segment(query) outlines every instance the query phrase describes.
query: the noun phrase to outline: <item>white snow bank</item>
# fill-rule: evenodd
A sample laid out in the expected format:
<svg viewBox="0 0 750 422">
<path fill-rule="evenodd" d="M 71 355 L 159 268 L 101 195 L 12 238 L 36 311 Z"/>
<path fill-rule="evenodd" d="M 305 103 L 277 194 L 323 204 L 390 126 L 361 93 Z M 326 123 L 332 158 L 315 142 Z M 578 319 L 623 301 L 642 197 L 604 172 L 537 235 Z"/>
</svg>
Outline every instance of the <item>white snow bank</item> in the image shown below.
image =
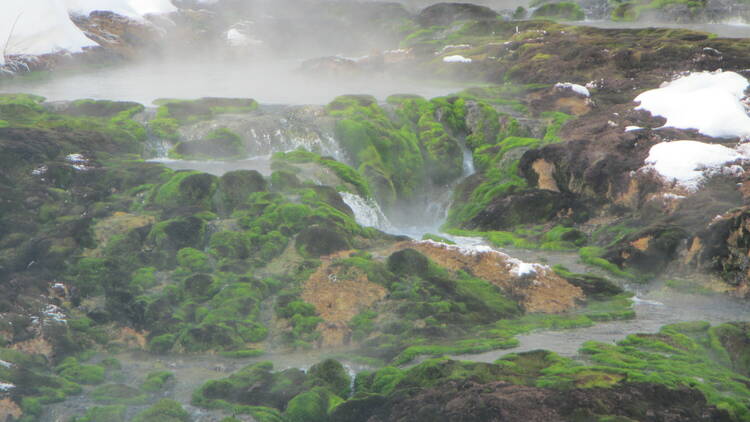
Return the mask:
<svg viewBox="0 0 750 422">
<path fill-rule="evenodd" d="M 641 103 L 636 109 L 649 111 L 652 115 L 667 118 L 665 126 L 683 129 L 696 129 L 702 134 L 713 137 L 750 137 L 750 118 L 743 103 L 744 91 L 748 86 L 748 80 L 735 72 L 704 72 L 690 74 L 665 84 L 660 88 L 644 92 L 634 99 Z"/>
<path fill-rule="evenodd" d="M 172 4 L 170 0 L 63 0 L 67 3 L 68 10 L 72 13 L 87 15 L 94 11 L 108 11 L 132 18 L 139 19 L 148 14 L 162 14 L 177 11 L 177 8 Z"/>
<path fill-rule="evenodd" d="M 472 59 L 459 55 L 450 55 L 452 56 L 447 56 L 443 58 L 443 62 L 450 63 L 471 63 Z"/>
<path fill-rule="evenodd" d="M 646 169 L 653 169 L 669 181 L 675 181 L 680 185 L 690 190 L 696 190 L 706 173 L 721 171 L 725 169 L 725 165 L 741 159 L 747 159 L 750 145 L 745 144 L 735 149 L 715 144 L 710 144 L 694 141 L 683 140 L 679 141 L 665 142 L 654 145 L 650 150 L 649 155 L 645 161 Z"/>
<path fill-rule="evenodd" d="M 590 97 L 590 92 L 587 88 L 583 86 L 578 84 L 569 83 L 556 83 L 554 88 L 565 89 L 569 89 L 578 94 L 585 97 Z"/>
<path fill-rule="evenodd" d="M 630 132 L 639 130 L 643 130 L 645 128 L 638 126 L 626 126 L 625 131 L 626 132 Z"/>
<path fill-rule="evenodd" d="M 85 47 L 97 46 L 95 42 L 87 37 L 71 20 L 69 14 L 82 14 L 87 15 L 94 10 L 110 11 L 131 18 L 141 20 L 144 15 L 168 13 L 178 10 L 169 0 L 0 0 L 0 65 L 4 65 L 7 55 L 37 55 L 67 51 L 73 53 L 81 52 Z"/>
<path fill-rule="evenodd" d="M 66 5 L 63 0 L 1 0 L 0 5 L 0 47 L 2 51 L 0 55 L 0 65 L 5 64 L 5 55 L 37 55 L 57 52 L 63 50 L 71 52 L 80 52 L 85 47 L 98 45 L 87 37 L 73 24 L 68 15 Z"/>
</svg>

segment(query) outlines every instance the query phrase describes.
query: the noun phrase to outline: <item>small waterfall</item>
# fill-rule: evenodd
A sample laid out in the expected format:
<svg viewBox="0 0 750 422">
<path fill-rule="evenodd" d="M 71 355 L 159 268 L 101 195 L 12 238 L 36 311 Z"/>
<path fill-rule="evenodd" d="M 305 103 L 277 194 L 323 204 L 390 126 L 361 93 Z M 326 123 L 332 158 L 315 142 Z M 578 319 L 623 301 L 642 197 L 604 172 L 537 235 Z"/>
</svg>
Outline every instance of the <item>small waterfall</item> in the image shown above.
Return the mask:
<svg viewBox="0 0 750 422">
<path fill-rule="evenodd" d="M 354 213 L 356 222 L 363 226 L 373 227 L 385 232 L 389 232 L 393 233 L 396 229 L 385 215 L 378 204 L 374 200 L 362 198 L 363 197 L 347 192 L 339 192 L 345 203 L 351 208 Z"/>
<path fill-rule="evenodd" d="M 462 142 L 461 147 L 463 155 L 463 170 L 462 179 L 472 175 L 476 172 L 473 161 L 473 154 L 471 150 Z"/>
</svg>

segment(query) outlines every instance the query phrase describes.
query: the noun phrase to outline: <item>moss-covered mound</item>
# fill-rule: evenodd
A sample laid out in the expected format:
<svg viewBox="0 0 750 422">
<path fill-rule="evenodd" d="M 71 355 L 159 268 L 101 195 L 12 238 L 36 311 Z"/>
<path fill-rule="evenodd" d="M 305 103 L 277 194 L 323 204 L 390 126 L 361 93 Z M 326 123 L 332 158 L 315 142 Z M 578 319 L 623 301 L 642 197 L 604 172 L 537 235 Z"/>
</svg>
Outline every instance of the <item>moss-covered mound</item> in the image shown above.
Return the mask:
<svg viewBox="0 0 750 422">
<path fill-rule="evenodd" d="M 357 96 L 347 96 L 338 98 L 328 105 L 328 112 L 337 118 L 335 134 L 338 141 L 352 159 L 357 170 L 365 176 L 379 201 L 386 206 L 391 206 L 399 199 L 408 200 L 414 198 L 426 183 L 444 184 L 458 178 L 462 173 L 462 158 L 460 142 L 457 138 L 464 127 L 464 102 L 460 99 L 438 99 L 430 101 L 411 97 L 391 97 L 388 102 L 396 114 L 395 118 L 390 117 L 385 108 L 377 103 L 373 97 Z"/>
<path fill-rule="evenodd" d="M 353 397 L 337 407 L 330 420 L 345 421 L 361 420 L 376 415 L 387 420 L 426 420 L 437 417 L 448 417 L 452 420 L 491 418 L 499 414 L 508 415 L 509 420 L 521 420 L 543 414 L 563 421 L 577 418 L 607 420 L 655 420 L 669 414 L 680 414 L 684 420 L 748 420 L 747 398 L 749 393 L 745 384 L 747 368 L 735 360 L 747 331 L 745 325 L 728 324 L 712 327 L 703 323 L 667 325 L 657 334 L 633 335 L 615 345 L 588 343 L 581 349 L 593 365 L 585 365 L 542 351 L 507 356 L 491 364 L 461 362 L 442 359 L 427 361 L 409 369 L 387 368 L 358 374 Z"/>
<path fill-rule="evenodd" d="M 254 99 L 231 98 L 214 98 L 208 97 L 195 100 L 161 99 L 156 101 L 159 107 L 155 118 L 149 121 L 149 128 L 155 136 L 168 140 L 179 140 L 178 130 L 180 126 L 189 123 L 209 119 L 217 114 L 228 113 L 248 113 L 258 109 L 258 104 Z M 228 156 L 232 156 L 241 151 L 234 149 L 240 147 L 233 136 L 225 130 L 217 130 L 214 136 L 194 145 L 184 145 L 178 149 L 185 153 L 200 155 L 207 150 L 229 152 Z M 223 147 L 212 145 L 221 140 L 225 140 Z"/>
<path fill-rule="evenodd" d="M 578 20 L 583 20 L 585 17 L 584 13 L 580 6 L 576 3 L 570 2 L 560 2 L 556 3 L 547 3 L 537 8 L 532 14 L 532 18 L 544 18 L 575 21 Z"/>
<path fill-rule="evenodd" d="M 656 420 L 678 414 L 681 420 L 710 421 L 742 421 L 748 418 L 747 364 L 741 356 L 746 353 L 747 324 L 725 324 L 713 327 L 706 323 L 687 323 L 663 327 L 659 333 L 631 335 L 617 344 L 586 343 L 581 351 L 591 363 L 585 364 L 544 351 L 510 354 L 492 363 L 461 362 L 444 358 L 429 360 L 407 369 L 388 367 L 358 373 L 350 396 L 347 375 L 339 363 L 330 360 L 313 366 L 307 374 L 290 370 L 275 373 L 268 362 L 247 367 L 225 379 L 208 382 L 193 395 L 193 403 L 202 407 L 230 409 L 234 412 L 261 415 L 275 412 L 286 420 L 358 421 L 376 418 L 383 420 L 492 420 L 501 414 L 514 421 L 545 417 L 559 420 Z"/>
<path fill-rule="evenodd" d="M 273 365 L 269 362 L 260 363 L 246 367 L 222 380 L 209 381 L 193 394 L 192 403 L 197 406 L 215 409 L 223 409 L 237 413 L 249 414 L 262 420 L 268 414 L 283 415 L 283 420 L 292 421 L 327 421 L 329 413 L 349 395 L 351 378 L 339 362 L 331 360 L 327 360 L 311 367 L 307 374 L 295 368 L 273 373 Z"/>
</svg>

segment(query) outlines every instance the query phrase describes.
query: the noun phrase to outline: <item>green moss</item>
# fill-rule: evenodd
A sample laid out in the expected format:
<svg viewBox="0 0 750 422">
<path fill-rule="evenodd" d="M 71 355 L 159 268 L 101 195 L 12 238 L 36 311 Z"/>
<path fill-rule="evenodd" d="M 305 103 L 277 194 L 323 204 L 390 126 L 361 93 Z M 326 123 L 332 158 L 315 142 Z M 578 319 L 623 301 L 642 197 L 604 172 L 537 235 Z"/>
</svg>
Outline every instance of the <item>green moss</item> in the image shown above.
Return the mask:
<svg viewBox="0 0 750 422">
<path fill-rule="evenodd" d="M 148 126 L 152 134 L 156 137 L 161 139 L 177 141 L 180 136 L 178 131 L 179 127 L 179 122 L 175 119 L 162 117 L 158 117 L 148 122 Z"/>
<path fill-rule="evenodd" d="M 548 230 L 538 227 L 517 227 L 514 232 L 502 231 L 485 231 L 452 229 L 447 229 L 446 232 L 453 235 L 461 236 L 482 237 L 494 245 L 500 247 L 510 247 L 524 249 L 569 250 L 575 250 L 586 243 L 587 239 L 586 235 L 575 229 L 558 225 Z"/>
<path fill-rule="evenodd" d="M 261 362 L 243 368 L 224 379 L 208 381 L 195 391 L 192 398 L 192 405 L 213 409 L 222 409 L 238 413 L 247 413 L 254 414 L 259 411 L 270 413 L 269 417 L 277 413 L 269 409 L 255 407 L 261 405 L 281 409 L 286 408 L 289 401 L 295 396 L 308 389 L 304 386 L 306 377 L 305 373 L 297 369 L 290 369 L 279 372 L 274 372 L 272 362 Z"/>
<path fill-rule="evenodd" d="M 160 371 L 147 374 L 145 381 L 142 383 L 140 388 L 144 391 L 150 392 L 154 392 L 163 390 L 167 385 L 170 381 L 174 380 L 174 375 L 172 372 L 164 371 Z"/>
<path fill-rule="evenodd" d="M 690 0 L 639 0 L 637 1 L 630 1 L 619 3 L 613 10 L 611 16 L 612 20 L 617 21 L 637 21 L 644 12 L 655 10 L 663 9 L 670 6 L 677 5 L 682 5 L 687 6 L 688 13 L 691 15 L 696 15 L 706 8 L 706 3 L 702 1 Z"/>
<path fill-rule="evenodd" d="M 105 260 L 101 258 L 81 258 L 71 271 L 73 275 L 74 284 L 79 290 L 81 295 L 84 297 L 91 295 L 99 294 L 103 292 L 103 285 L 102 280 L 106 279 L 109 271 Z"/>
<path fill-rule="evenodd" d="M 716 291 L 708 288 L 703 285 L 698 281 L 686 279 L 670 279 L 665 282 L 666 287 L 681 293 L 689 294 L 706 295 L 713 295 L 720 294 Z"/>
<path fill-rule="evenodd" d="M 390 97 L 389 101 L 396 109 L 396 118 L 392 118 L 372 97 L 360 96 L 337 97 L 328 107 L 329 113 L 337 118 L 335 134 L 344 149 L 353 160 L 358 171 L 365 176 L 379 201 L 387 207 L 393 205 L 398 198 L 407 199 L 416 196 L 421 186 L 428 180 L 438 183 L 446 183 L 459 177 L 463 171 L 460 146 L 454 135 L 465 130 L 465 106 L 463 98 L 442 98 L 429 101 L 416 97 Z"/>
<path fill-rule="evenodd" d="M 193 248 L 183 248 L 178 251 L 177 258 L 179 265 L 193 272 L 210 272 L 212 268 L 209 258 L 205 253 Z"/>
<path fill-rule="evenodd" d="M 308 377 L 306 381 L 307 385 L 311 387 L 323 387 L 340 397 L 348 397 L 350 393 L 350 387 L 351 379 L 346 369 L 338 361 L 331 359 L 327 359 L 312 366 L 307 373 Z"/>
<path fill-rule="evenodd" d="M 632 335 L 614 345 L 591 342 L 585 343 L 582 350 L 596 365 L 615 370 L 626 376 L 628 381 L 637 382 L 655 382 L 673 388 L 681 386 L 690 386 L 703 392 L 709 403 L 728 410 L 737 420 L 747 420 L 750 416 L 746 400 L 750 395 L 746 379 L 726 366 L 728 359 L 726 350 L 721 343 L 712 340 L 713 335 L 725 325 L 709 328 L 708 324 L 679 324 L 663 327 L 658 334 L 646 334 Z"/>
<path fill-rule="evenodd" d="M 199 207 L 205 210 L 210 210 L 212 206 L 212 199 L 218 185 L 216 177 L 211 175 L 195 171 L 179 171 L 174 173 L 170 180 L 165 183 L 155 190 L 151 200 L 154 204 L 164 208 L 173 208 L 191 206 Z"/>
<path fill-rule="evenodd" d="M 220 352 L 220 355 L 226 357 L 240 359 L 244 359 L 261 356 L 266 353 L 262 350 L 250 349 L 245 350 L 225 351 Z"/>
<path fill-rule="evenodd" d="M 133 422 L 190 422 L 191 418 L 188 412 L 184 410 L 178 402 L 168 399 L 162 399 L 155 404 L 134 417 Z"/>
<path fill-rule="evenodd" d="M 71 422 L 125 422 L 125 415 L 126 407 L 123 405 L 113 405 L 111 406 L 94 407 L 87 410 L 84 416 L 71 419 Z"/>
<path fill-rule="evenodd" d="M 213 256 L 219 258 L 240 259 L 244 259 L 248 257 L 252 246 L 250 237 L 243 233 L 238 231 L 223 231 L 212 234 L 209 245 L 209 253 Z"/>
<path fill-rule="evenodd" d="M 285 419 L 289 422 L 324 422 L 328 421 L 328 413 L 344 400 L 324 388 L 317 387 L 298 395 L 290 401 L 284 413 Z"/>
<path fill-rule="evenodd" d="M 67 357 L 61 364 L 56 367 L 56 372 L 64 378 L 76 383 L 83 384 L 91 384 L 93 385 L 102 383 L 104 381 L 105 371 L 103 367 L 96 365 L 82 365 L 75 357 Z"/>
<path fill-rule="evenodd" d="M 220 128 L 210 131 L 203 139 L 192 141 L 184 141 L 177 144 L 168 154 L 170 158 L 181 159 L 240 159 L 246 157 L 247 151 L 244 143 L 239 135 L 226 128 Z"/>
<path fill-rule="evenodd" d="M 695 388 L 703 392 L 709 403 L 728 410 L 735 420 L 746 420 L 750 414 L 747 407 L 747 398 L 750 393 L 745 376 L 732 370 L 732 360 L 724 344 L 740 344 L 748 334 L 739 325 L 725 324 L 712 328 L 708 323 L 686 323 L 663 327 L 659 333 L 632 335 L 614 345 L 594 342 L 585 343 L 582 350 L 590 364 L 584 364 L 544 351 L 538 351 L 507 355 L 492 364 L 452 361 L 444 358 L 428 360 L 408 369 L 386 367 L 376 371 L 359 373 L 355 382 L 358 399 L 370 394 L 391 396 L 416 389 L 430 388 L 444 383 L 449 380 L 470 380 L 480 383 L 500 381 L 543 388 L 567 389 L 610 388 L 622 383 L 656 383 L 672 388 L 686 387 Z"/>
<path fill-rule="evenodd" d="M 583 262 L 589 265 L 600 267 L 615 275 L 625 278 L 632 279 L 637 279 L 637 276 L 621 269 L 616 265 L 601 257 L 605 251 L 602 247 L 584 247 L 579 250 L 580 257 Z"/>
<path fill-rule="evenodd" d="M 134 290 L 139 292 L 150 288 L 155 286 L 157 282 L 156 277 L 156 268 L 152 267 L 143 267 L 133 272 L 131 278 L 130 287 Z"/>
<path fill-rule="evenodd" d="M 123 384 L 107 384 L 97 387 L 91 391 L 90 395 L 93 400 L 98 403 L 105 404 L 132 405 L 139 405 L 144 404 L 147 400 L 147 396 L 143 393 L 136 389 Z"/>
<path fill-rule="evenodd" d="M 161 99 L 154 102 L 158 107 L 156 117 L 149 122 L 149 127 L 153 135 L 162 139 L 175 140 L 180 139 L 179 126 L 212 118 L 217 114 L 234 113 L 247 113 L 257 110 L 259 104 L 251 99 L 217 98 L 202 98 L 195 100 Z"/>
<path fill-rule="evenodd" d="M 148 341 L 148 349 L 153 352 L 158 353 L 165 353 L 169 352 L 172 348 L 176 340 L 176 336 L 173 334 L 163 334 L 152 338 Z"/>
<path fill-rule="evenodd" d="M 352 339 L 355 341 L 360 341 L 365 338 L 375 329 L 374 319 L 378 316 L 374 311 L 367 310 L 360 313 L 352 318 L 348 325 L 352 330 Z"/>
<path fill-rule="evenodd" d="M 140 153 L 146 140 L 146 130 L 141 124 L 133 120 L 133 116 L 143 110 L 143 106 L 133 103 L 123 103 L 103 102 L 94 104 L 91 108 L 98 112 L 88 115 L 84 113 L 57 114 L 47 111 L 41 104 L 44 98 L 23 94 L 5 94 L 0 99 L 0 114 L 9 126 L 28 127 L 66 131 L 95 132 L 104 136 L 105 140 L 115 145 L 123 152 Z M 74 102 L 70 109 L 74 111 L 77 107 Z M 113 106 L 104 106 L 106 103 Z"/>
<path fill-rule="evenodd" d="M 448 245 L 453 245 L 456 243 L 451 240 L 447 238 L 437 235 L 429 233 L 422 235 L 422 240 L 431 240 L 439 243 L 450 244 Z"/>
<path fill-rule="evenodd" d="M 543 18 L 565 20 L 583 20 L 585 17 L 584 13 L 580 6 L 576 3 L 568 2 L 561 2 L 559 3 L 547 3 L 537 8 L 532 15 L 533 18 Z"/>
<path fill-rule="evenodd" d="M 316 163 L 333 171 L 340 179 L 354 188 L 352 193 L 358 194 L 364 198 L 370 198 L 372 194 L 369 184 L 365 177 L 359 172 L 353 168 L 345 164 L 328 157 L 322 157 L 314 153 L 303 150 L 297 150 L 291 152 L 273 154 L 273 168 L 280 168 L 282 165 L 310 163 Z M 347 191 L 352 189 L 346 188 Z"/>
</svg>

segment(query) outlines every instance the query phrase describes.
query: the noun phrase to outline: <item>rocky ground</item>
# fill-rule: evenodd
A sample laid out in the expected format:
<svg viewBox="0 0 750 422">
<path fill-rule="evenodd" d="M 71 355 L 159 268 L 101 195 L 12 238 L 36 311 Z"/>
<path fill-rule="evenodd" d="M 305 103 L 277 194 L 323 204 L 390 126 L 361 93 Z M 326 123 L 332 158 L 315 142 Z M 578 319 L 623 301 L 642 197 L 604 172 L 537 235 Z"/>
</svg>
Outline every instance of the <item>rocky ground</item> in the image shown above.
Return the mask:
<svg viewBox="0 0 750 422">
<path fill-rule="evenodd" d="M 395 94 L 382 103 L 367 95 L 342 96 L 322 106 L 267 107 L 251 99 L 161 100 L 153 110 L 136 103 L 86 100 L 52 103 L 27 94 L 0 95 L 0 318 L 0 416 L 6 420 L 39 421 L 53 403 L 81 399 L 90 409 L 68 416 L 76 421 L 106 421 L 199 420 L 320 421 L 522 420 L 541 421 L 749 421 L 748 324 L 729 324 L 685 323 L 666 326 L 658 333 L 633 335 L 616 344 L 585 343 L 581 362 L 543 351 L 509 355 L 489 365 L 439 357 L 515 347 L 517 335 L 536 329 L 569 328 L 634 317 L 628 293 L 605 277 L 519 261 L 488 246 L 464 247 L 434 233 L 415 240 L 359 225 L 347 197 L 378 204 L 392 218 L 424 200 L 425 194 L 456 186 L 444 233 L 484 238 L 488 245 L 579 252 L 582 262 L 610 273 L 612 279 L 643 283 L 668 274 L 675 289 L 749 296 L 746 158 L 725 162 L 731 170 L 706 173 L 694 187 L 684 187 L 647 168 L 646 160 L 655 145 L 678 139 L 734 148 L 742 139 L 713 137 L 691 129 L 661 128 L 667 120 L 636 108 L 635 97 L 689 72 L 722 71 L 745 75 L 750 65 L 749 41 L 719 39 L 704 33 L 673 29 L 609 30 L 568 26 L 542 20 L 505 22 L 489 8 L 441 4 L 415 15 L 392 4 L 367 5 L 378 14 L 341 9 L 339 25 L 369 22 L 358 34 L 366 40 L 394 37 L 399 46 L 358 60 L 319 59 L 302 67 L 306 72 L 402 72 L 484 84 L 439 99 Z M 175 401 L 175 375 L 166 368 L 133 377 L 113 355 L 134 349 L 158 356 L 216 355 L 237 359 L 317 349 L 341 352 L 346 359 L 372 367 L 353 378 L 337 360 L 323 360 L 305 372 L 258 362 L 197 387 L 189 403 Z M 184 31 L 211 14 L 218 40 L 231 14 L 186 8 L 171 20 L 192 19 L 164 33 L 148 23 L 138 29 L 110 14 L 94 14 L 75 22 L 101 41 L 103 52 L 131 59 L 155 44 L 151 37 L 186 39 Z M 217 176 L 197 171 L 176 171 L 144 159 L 165 145 L 173 159 L 228 160 L 273 152 L 270 175 L 241 169 Z M 468 176 L 462 154 L 470 150 L 476 172 Z"/>
</svg>

